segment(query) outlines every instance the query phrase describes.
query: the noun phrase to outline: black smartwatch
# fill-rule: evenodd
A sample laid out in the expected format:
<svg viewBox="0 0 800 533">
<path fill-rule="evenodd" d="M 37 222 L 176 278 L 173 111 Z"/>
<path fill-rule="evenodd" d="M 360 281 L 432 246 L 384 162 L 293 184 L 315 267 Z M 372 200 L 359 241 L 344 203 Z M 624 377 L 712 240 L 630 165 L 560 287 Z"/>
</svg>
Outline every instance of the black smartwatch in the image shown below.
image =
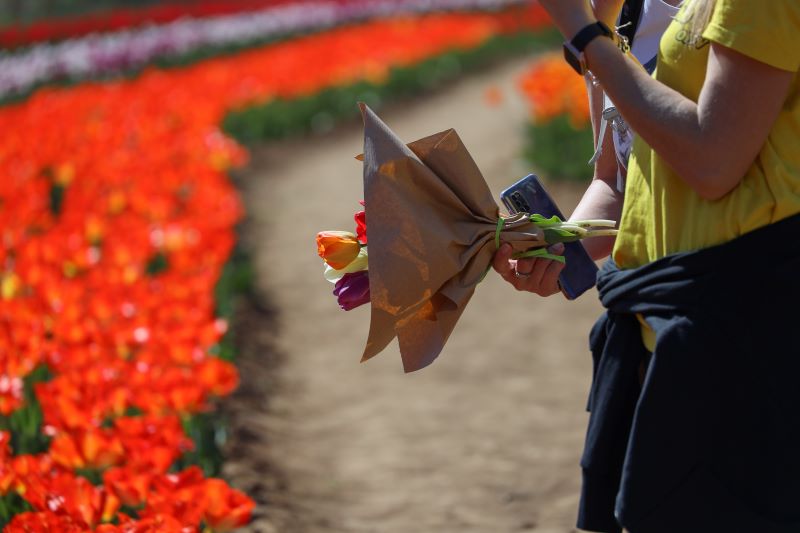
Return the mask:
<svg viewBox="0 0 800 533">
<path fill-rule="evenodd" d="M 607 37 L 614 40 L 615 33 L 605 24 L 600 21 L 588 25 L 582 29 L 569 41 L 565 42 L 563 46 L 564 56 L 567 62 L 579 75 L 586 75 L 587 68 L 583 53 L 585 48 L 591 41 L 600 36 Z"/>
</svg>

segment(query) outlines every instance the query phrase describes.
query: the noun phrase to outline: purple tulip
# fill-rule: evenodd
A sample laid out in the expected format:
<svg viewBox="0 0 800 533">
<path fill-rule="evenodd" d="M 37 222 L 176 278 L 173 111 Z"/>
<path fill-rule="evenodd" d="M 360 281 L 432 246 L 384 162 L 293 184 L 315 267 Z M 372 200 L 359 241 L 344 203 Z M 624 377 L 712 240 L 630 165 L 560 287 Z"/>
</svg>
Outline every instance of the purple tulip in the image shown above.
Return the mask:
<svg viewBox="0 0 800 533">
<path fill-rule="evenodd" d="M 366 270 L 346 274 L 336 282 L 333 294 L 337 297 L 339 305 L 342 309 L 348 311 L 353 309 L 370 301 L 369 278 L 367 269 Z"/>
</svg>

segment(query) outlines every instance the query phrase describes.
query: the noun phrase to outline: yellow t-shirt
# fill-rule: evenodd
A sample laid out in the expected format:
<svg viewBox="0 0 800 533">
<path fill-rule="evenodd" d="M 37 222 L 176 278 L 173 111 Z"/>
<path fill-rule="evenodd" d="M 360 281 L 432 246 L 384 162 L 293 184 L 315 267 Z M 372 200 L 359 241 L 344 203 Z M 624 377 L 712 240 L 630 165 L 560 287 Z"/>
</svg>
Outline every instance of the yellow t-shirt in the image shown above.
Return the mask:
<svg viewBox="0 0 800 533">
<path fill-rule="evenodd" d="M 613 255 L 615 262 L 622 268 L 634 268 L 673 253 L 696 250 L 729 241 L 745 233 L 800 212 L 800 80 L 795 76 L 787 99 L 756 160 L 737 187 L 723 198 L 714 201 L 704 200 L 685 184 L 640 137 L 635 142 L 629 163 L 624 205 Z M 667 29 L 661 41 L 655 78 L 694 101 L 698 99 L 704 81 L 710 41 L 723 45 L 764 63 L 795 73 L 800 69 L 800 0 L 717 0 L 713 16 L 701 39 L 690 40 L 680 13 Z"/>
</svg>

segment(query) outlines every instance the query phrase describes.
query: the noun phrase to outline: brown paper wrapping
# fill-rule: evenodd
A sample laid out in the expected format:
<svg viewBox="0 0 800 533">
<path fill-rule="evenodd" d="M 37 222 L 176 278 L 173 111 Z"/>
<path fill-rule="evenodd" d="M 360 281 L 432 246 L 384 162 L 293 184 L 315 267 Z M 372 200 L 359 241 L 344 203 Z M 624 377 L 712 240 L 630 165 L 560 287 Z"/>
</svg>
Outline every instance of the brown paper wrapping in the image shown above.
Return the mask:
<svg viewBox="0 0 800 533">
<path fill-rule="evenodd" d="M 412 372 L 431 364 L 440 353 L 477 286 L 490 266 L 496 249 L 495 235 L 500 215 L 499 209 L 480 171 L 455 131 L 450 129 L 405 145 L 365 104 L 360 104 L 364 122 L 364 192 L 368 239 L 371 322 L 363 362 L 379 353 L 397 336 L 405 372 Z M 519 252 L 545 245 L 543 232 L 527 219 L 509 220 L 501 235 L 501 241 L 510 243 Z"/>
</svg>

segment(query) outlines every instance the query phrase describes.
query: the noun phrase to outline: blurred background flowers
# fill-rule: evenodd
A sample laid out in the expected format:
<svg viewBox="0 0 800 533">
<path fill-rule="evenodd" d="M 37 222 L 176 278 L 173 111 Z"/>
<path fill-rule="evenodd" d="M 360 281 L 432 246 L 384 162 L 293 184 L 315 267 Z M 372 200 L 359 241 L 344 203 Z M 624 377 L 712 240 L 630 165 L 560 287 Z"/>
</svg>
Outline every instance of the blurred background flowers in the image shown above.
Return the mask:
<svg viewBox="0 0 800 533">
<path fill-rule="evenodd" d="M 219 478 L 227 429 L 216 408 L 239 384 L 231 328 L 234 298 L 249 289 L 251 266 L 237 245 L 237 226 L 246 214 L 228 172 L 248 162 L 245 144 L 310 132 L 325 132 L 357 116 L 356 100 L 374 105 L 422 94 L 499 59 L 551 46 L 559 41 L 540 7 L 515 0 L 113 0 L 0 0 L 0 239 L 0 525 L 11 531 L 226 531 L 247 523 L 256 501 Z M 519 84 L 532 106 L 533 162 L 554 175 L 573 175 L 572 170 L 550 163 L 543 153 L 567 149 L 540 129 L 549 124 L 586 131 L 588 124 L 576 81 L 552 63 L 538 64 Z M 355 306 L 368 300 L 368 286 L 356 275 L 336 287 L 341 306 Z"/>
<path fill-rule="evenodd" d="M 518 87 L 528 102 L 530 110 L 525 157 L 546 176 L 586 181 L 592 176 L 593 167 L 587 164 L 593 153 L 593 136 L 585 80 L 576 74 L 559 53 L 541 55 L 518 80 Z"/>
</svg>

